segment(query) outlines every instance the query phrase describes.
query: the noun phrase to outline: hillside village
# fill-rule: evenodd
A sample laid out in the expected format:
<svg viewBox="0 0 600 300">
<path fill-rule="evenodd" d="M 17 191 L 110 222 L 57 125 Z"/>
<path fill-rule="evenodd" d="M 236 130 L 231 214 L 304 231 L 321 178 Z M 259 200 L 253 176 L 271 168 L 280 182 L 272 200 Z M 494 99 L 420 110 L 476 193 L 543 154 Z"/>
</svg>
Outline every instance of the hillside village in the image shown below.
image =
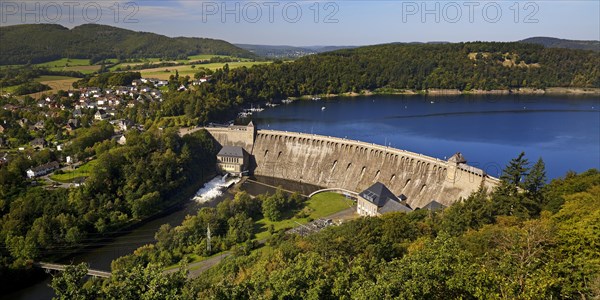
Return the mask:
<svg viewBox="0 0 600 300">
<path fill-rule="evenodd" d="M 86 128 L 95 123 L 106 121 L 113 127 L 111 139 L 122 145 L 126 143 L 125 133 L 131 130 L 144 131 L 144 126 L 127 117 L 129 112 L 141 106 L 147 106 L 153 103 L 163 101 L 163 92 L 168 90 L 169 81 L 155 78 L 140 78 L 134 80 L 127 86 L 112 86 L 104 88 L 90 86 L 64 91 L 34 99 L 27 97 L 16 100 L 9 95 L 3 95 L 0 103 L 4 102 L 0 110 L 0 164 L 8 164 L 14 151 L 30 153 L 29 157 L 36 152 L 48 150 L 57 154 L 58 161 L 48 161 L 28 169 L 27 174 L 28 178 L 40 177 L 60 168 L 59 162 L 63 165 L 70 165 L 77 162 L 77 158 L 71 155 L 62 155 L 61 152 L 71 143 L 70 139 L 76 135 L 76 131 L 82 128 Z M 185 91 L 208 81 L 210 77 L 202 77 L 184 84 L 178 84 L 177 91 Z"/>
</svg>

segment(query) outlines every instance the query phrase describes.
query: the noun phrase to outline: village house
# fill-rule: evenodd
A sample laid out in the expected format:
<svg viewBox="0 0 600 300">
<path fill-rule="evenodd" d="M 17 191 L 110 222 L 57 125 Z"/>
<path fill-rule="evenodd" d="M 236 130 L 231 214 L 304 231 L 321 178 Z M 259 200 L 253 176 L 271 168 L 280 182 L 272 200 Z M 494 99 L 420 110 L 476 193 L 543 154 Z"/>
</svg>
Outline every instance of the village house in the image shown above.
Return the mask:
<svg viewBox="0 0 600 300">
<path fill-rule="evenodd" d="M 23 128 L 27 127 L 29 122 L 28 119 L 22 118 L 17 121 L 17 124 Z"/>
<path fill-rule="evenodd" d="M 41 120 L 37 122 L 33 125 L 32 129 L 35 130 L 43 130 L 45 125 L 45 122 L 42 120 Z"/>
<path fill-rule="evenodd" d="M 93 109 L 97 108 L 97 104 L 94 102 L 89 101 L 91 102 L 86 102 L 84 107 L 83 105 L 84 108 Z"/>
<path fill-rule="evenodd" d="M 357 202 L 357 213 L 362 216 L 379 216 L 385 213 L 392 212 L 409 212 L 413 210 L 406 205 L 383 184 L 379 182 L 377 182 L 360 193 Z"/>
<path fill-rule="evenodd" d="M 121 103 L 121 99 L 119 98 L 113 97 L 108 99 L 108 105 L 111 106 L 117 106 Z"/>
<path fill-rule="evenodd" d="M 0 165 L 4 164 L 8 164 L 9 160 L 8 153 L 3 153 L 1 158 L 0 156 Z"/>
<path fill-rule="evenodd" d="M 68 131 L 72 131 L 80 127 L 80 124 L 79 119 L 69 119 L 65 127 Z"/>
<path fill-rule="evenodd" d="M 7 104 L 3 106 L 4 111 L 5 110 L 14 112 L 18 110 L 18 107 L 14 105 L 11 104 Z"/>
<path fill-rule="evenodd" d="M 209 77 L 204 77 L 200 78 L 192 82 L 193 85 L 199 85 L 208 81 L 209 79 Z"/>
<path fill-rule="evenodd" d="M 49 163 L 32 168 L 27 170 L 26 173 L 28 178 L 34 178 L 48 174 L 53 171 L 59 168 L 59 163 L 55 161 Z"/>
<path fill-rule="evenodd" d="M 95 120 L 99 120 L 100 121 L 105 120 L 109 117 L 108 116 L 105 110 L 101 109 L 100 109 L 95 113 L 94 118 Z"/>
<path fill-rule="evenodd" d="M 105 110 L 107 115 L 113 117 L 117 115 L 118 111 L 116 109 L 110 108 Z"/>
<path fill-rule="evenodd" d="M 47 143 L 44 138 L 36 138 L 30 142 L 30 144 L 33 148 L 38 150 L 43 148 L 46 147 Z"/>
<path fill-rule="evenodd" d="M 113 121 L 111 123 L 114 127 L 115 132 L 123 132 L 127 131 L 131 129 L 135 126 L 135 123 L 133 121 L 126 119 L 121 119 Z"/>
<path fill-rule="evenodd" d="M 119 145 L 125 145 L 127 141 L 126 137 L 124 136 L 126 135 L 121 135 L 117 137 L 116 140 Z"/>
<path fill-rule="evenodd" d="M 118 95 L 124 95 L 128 93 L 129 91 L 130 90 L 126 87 L 120 86 L 122 87 L 117 87 L 115 90 L 115 94 Z"/>
<path fill-rule="evenodd" d="M 158 98 L 162 97 L 162 92 L 159 90 L 154 89 L 151 91 L 151 95 L 154 96 L 158 97 Z"/>
</svg>

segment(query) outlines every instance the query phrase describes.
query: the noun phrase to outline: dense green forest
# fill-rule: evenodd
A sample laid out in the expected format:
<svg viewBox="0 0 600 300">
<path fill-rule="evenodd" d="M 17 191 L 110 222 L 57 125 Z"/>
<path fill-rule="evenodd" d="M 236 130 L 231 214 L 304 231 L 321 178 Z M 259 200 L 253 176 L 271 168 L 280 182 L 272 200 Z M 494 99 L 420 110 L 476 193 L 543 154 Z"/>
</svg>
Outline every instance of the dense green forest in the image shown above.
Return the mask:
<svg viewBox="0 0 600 300">
<path fill-rule="evenodd" d="M 115 230 L 148 217 L 159 212 L 179 199 L 187 199 L 214 170 L 216 154 L 212 138 L 204 131 L 180 137 L 176 128 L 160 130 L 156 127 L 144 132 L 132 130 L 127 133 L 127 145 L 121 146 L 111 139 L 113 127 L 105 121 L 90 128 L 81 128 L 65 151 L 79 157 L 93 157 L 97 162 L 82 187 L 67 189 L 51 189 L 41 186 L 30 186 L 30 181 L 24 179 L 26 169 L 56 159 L 57 153 L 46 150 L 37 152 L 30 158 L 25 154 L 14 157 L 7 166 L 0 168 L 0 273 L 3 289 L 13 288 L 17 285 L 27 283 L 21 276 L 28 274 L 23 272 L 31 262 L 41 258 L 49 259 L 66 255 Z"/>
<path fill-rule="evenodd" d="M 435 88 L 466 90 L 480 89 L 485 90 L 530 87 L 536 88 L 557 87 L 600 87 L 600 58 L 596 52 L 577 50 L 546 48 L 537 45 L 516 43 L 476 43 L 429 45 L 394 44 L 363 47 L 355 49 L 343 50 L 308 56 L 293 62 L 254 67 L 250 70 L 236 69 L 216 74 L 215 80 L 241 87 L 241 97 L 249 99 L 288 96 L 323 94 L 335 94 L 382 88 L 420 90 Z"/>
<path fill-rule="evenodd" d="M 183 37 L 171 38 L 153 33 L 139 32 L 104 25 L 86 24 L 69 29 L 60 25 L 50 24 L 27 24 L 25 25 L 3 26 L 0 32 L 0 65 L 15 64 L 39 63 L 64 58 L 75 58 L 90 59 L 92 63 L 110 58 L 122 59 L 135 58 L 148 58 L 152 57 L 174 59 L 186 59 L 189 55 L 206 54 L 228 55 L 240 57 L 256 57 L 252 53 L 224 41 L 204 38 L 187 38 Z"/>
<path fill-rule="evenodd" d="M 53 279 L 52 285 L 59 299 L 354 299 L 590 299 L 600 296 L 600 231 L 597 226 L 600 222 L 600 171 L 592 169 L 581 174 L 570 173 L 545 185 L 544 163 L 540 160 L 532 165 L 521 154 L 506 166 L 500 187 L 490 192 L 482 190 L 442 211 L 417 210 L 410 213 L 393 213 L 378 217 L 365 217 L 304 237 L 279 232 L 273 235 L 264 246 L 253 251 L 237 251 L 221 264 L 193 279 L 186 279 L 184 270 L 167 275 L 162 273 L 160 260 L 148 260 L 149 257 L 160 257 L 155 250 L 168 245 L 181 249 L 195 246 L 180 243 L 195 238 L 201 246 L 206 224 L 213 224 L 221 213 L 230 213 L 229 228 L 219 234 L 225 239 L 235 238 L 244 227 L 243 218 L 251 218 L 243 208 L 252 208 L 250 214 L 259 213 L 258 206 L 253 200 L 242 195 L 211 213 L 206 210 L 187 220 L 181 228 L 166 234 L 173 229 L 164 228 L 157 235 L 160 244 L 141 248 L 125 268 L 116 268 L 109 280 L 86 280 L 85 265 L 74 266 Z"/>
</svg>

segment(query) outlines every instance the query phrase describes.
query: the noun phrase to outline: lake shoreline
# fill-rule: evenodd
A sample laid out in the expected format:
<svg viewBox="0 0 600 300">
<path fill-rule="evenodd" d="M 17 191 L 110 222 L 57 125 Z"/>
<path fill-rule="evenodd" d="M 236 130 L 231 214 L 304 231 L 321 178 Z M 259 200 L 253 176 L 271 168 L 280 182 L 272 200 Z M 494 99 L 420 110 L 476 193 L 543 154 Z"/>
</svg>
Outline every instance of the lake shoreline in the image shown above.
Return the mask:
<svg viewBox="0 0 600 300">
<path fill-rule="evenodd" d="M 358 93 L 354 92 L 335 94 L 319 94 L 318 96 L 323 98 L 346 97 L 357 97 L 361 96 L 386 95 L 425 96 L 449 96 L 472 95 L 498 95 L 502 96 L 511 95 L 542 95 L 565 96 L 600 96 L 600 88 L 580 88 L 558 87 L 553 87 L 544 89 L 528 88 L 508 89 L 486 90 L 469 90 L 447 89 L 409 90 L 411 89 L 390 89 L 364 90 Z M 299 97 L 289 97 L 296 99 L 312 99 L 314 95 L 304 95 Z"/>
</svg>

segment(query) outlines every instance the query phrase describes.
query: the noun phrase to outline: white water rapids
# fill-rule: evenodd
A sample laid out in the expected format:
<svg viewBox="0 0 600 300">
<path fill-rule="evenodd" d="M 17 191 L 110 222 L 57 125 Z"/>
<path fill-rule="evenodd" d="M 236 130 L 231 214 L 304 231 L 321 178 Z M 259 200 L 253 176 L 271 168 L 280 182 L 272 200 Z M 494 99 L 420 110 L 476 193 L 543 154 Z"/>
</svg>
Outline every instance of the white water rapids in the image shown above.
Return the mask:
<svg viewBox="0 0 600 300">
<path fill-rule="evenodd" d="M 204 184 L 204 185 L 201 189 L 197 191 L 196 195 L 192 199 L 199 203 L 205 203 L 213 199 L 222 195 L 224 190 L 233 183 L 237 183 L 240 179 L 235 177 L 232 178 L 220 176 L 217 176 L 210 181 Z"/>
</svg>

